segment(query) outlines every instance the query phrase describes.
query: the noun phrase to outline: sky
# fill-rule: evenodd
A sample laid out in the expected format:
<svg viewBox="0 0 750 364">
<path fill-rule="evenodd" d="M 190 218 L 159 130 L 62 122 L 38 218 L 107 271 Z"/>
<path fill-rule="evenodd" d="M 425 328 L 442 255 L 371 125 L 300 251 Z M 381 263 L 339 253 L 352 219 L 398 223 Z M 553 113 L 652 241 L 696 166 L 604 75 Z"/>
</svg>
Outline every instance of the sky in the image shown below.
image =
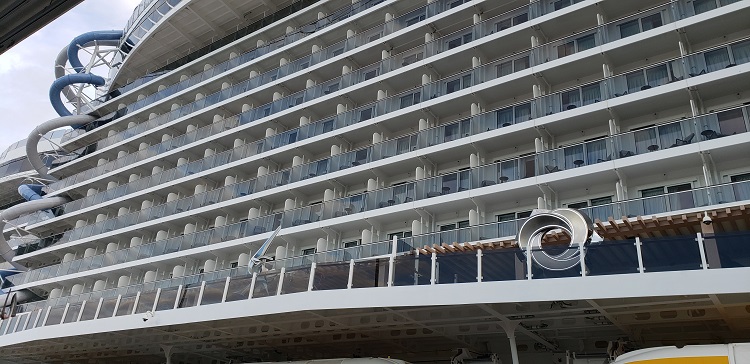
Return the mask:
<svg viewBox="0 0 750 364">
<path fill-rule="evenodd" d="M 96 30 L 122 30 L 133 10 L 142 0 L 86 0 L 34 34 L 22 41 L 0 56 L 0 153 L 13 143 L 27 137 L 29 132 L 38 124 L 58 116 L 50 104 L 48 96 L 49 88 L 54 79 L 54 63 L 57 53 L 75 37 L 86 32 Z M 82 62 L 86 65 L 87 59 L 81 51 Z M 104 72 L 101 76 L 108 76 Z"/>
</svg>

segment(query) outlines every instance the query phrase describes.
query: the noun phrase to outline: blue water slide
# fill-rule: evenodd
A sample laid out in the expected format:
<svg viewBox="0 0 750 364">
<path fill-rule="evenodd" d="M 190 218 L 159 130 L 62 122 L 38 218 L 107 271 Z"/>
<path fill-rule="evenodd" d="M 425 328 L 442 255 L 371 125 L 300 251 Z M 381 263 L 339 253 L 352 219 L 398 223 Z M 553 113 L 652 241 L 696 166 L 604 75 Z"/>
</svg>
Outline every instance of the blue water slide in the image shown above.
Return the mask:
<svg viewBox="0 0 750 364">
<path fill-rule="evenodd" d="M 23 184 L 18 187 L 18 192 L 26 201 L 30 201 L 37 200 L 42 198 L 43 190 L 44 185 L 38 184 Z"/>
<path fill-rule="evenodd" d="M 61 98 L 61 93 L 65 87 L 74 84 L 85 83 L 97 86 L 101 86 L 105 84 L 105 80 L 103 77 L 91 74 L 83 73 L 76 74 L 72 74 L 61 77 L 55 80 L 50 87 L 49 96 L 50 101 L 55 111 L 61 116 L 71 116 L 72 114 L 65 106 Z M 82 125 L 72 125 L 72 127 L 77 128 Z"/>
<path fill-rule="evenodd" d="M 26 152 L 30 163 L 42 179 L 57 180 L 48 173 L 48 168 L 42 161 L 38 148 L 38 144 L 42 137 L 52 130 L 67 126 L 78 128 L 94 120 L 95 117 L 88 115 L 73 115 L 65 106 L 61 98 L 61 93 L 65 93 L 68 99 L 75 96 L 69 86 L 76 84 L 89 84 L 97 86 L 102 86 L 106 83 L 103 77 L 83 72 L 84 68 L 78 57 L 78 49 L 96 44 L 111 46 L 116 46 L 123 34 L 122 31 L 96 31 L 83 34 L 77 37 L 68 45 L 66 53 L 58 55 L 55 67 L 56 75 L 61 76 L 54 81 L 50 87 L 49 96 L 51 104 L 60 117 L 50 120 L 39 125 L 30 133 L 26 145 Z M 36 298 L 32 291 L 26 290 L 11 292 L 5 279 L 7 276 L 29 270 L 23 264 L 13 261 L 16 253 L 2 233 L 5 222 L 26 214 L 41 210 L 47 210 L 71 201 L 67 196 L 44 196 L 43 185 L 37 184 L 24 184 L 18 187 L 18 192 L 27 202 L 15 205 L 0 212 L 0 257 L 11 265 L 14 269 L 0 269 L 0 306 L 13 305 Z M 68 75 L 63 75 L 66 58 L 77 73 Z"/>
<path fill-rule="evenodd" d="M 78 36 L 72 40 L 67 49 L 67 54 L 68 60 L 73 68 L 77 73 L 81 73 L 84 69 L 83 65 L 80 61 L 78 54 L 79 49 L 88 45 L 96 41 L 119 41 L 123 35 L 123 30 L 109 30 L 107 31 L 94 31 L 85 33 Z"/>
</svg>

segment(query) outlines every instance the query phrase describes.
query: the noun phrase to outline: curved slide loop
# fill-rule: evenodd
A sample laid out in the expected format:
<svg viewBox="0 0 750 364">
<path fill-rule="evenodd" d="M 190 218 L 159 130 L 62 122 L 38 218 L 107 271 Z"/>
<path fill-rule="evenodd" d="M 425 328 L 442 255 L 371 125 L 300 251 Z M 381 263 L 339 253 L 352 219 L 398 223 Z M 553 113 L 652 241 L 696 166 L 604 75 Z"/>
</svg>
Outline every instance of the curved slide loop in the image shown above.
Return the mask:
<svg viewBox="0 0 750 364">
<path fill-rule="evenodd" d="M 556 271 L 567 270 L 579 264 L 580 258 L 580 248 L 590 241 L 594 233 L 593 225 L 589 217 L 577 210 L 564 208 L 550 211 L 545 211 L 534 214 L 522 225 L 516 238 L 520 248 L 538 265 L 548 270 Z M 565 231 L 571 238 L 569 248 L 558 254 L 552 254 L 543 250 L 542 243 L 544 236 L 551 231 L 557 229 Z"/>
<path fill-rule="evenodd" d="M 60 52 L 59 52 L 55 61 L 55 65 L 54 69 L 55 75 L 55 79 L 58 79 L 66 75 L 65 68 L 68 61 L 67 53 L 68 45 L 62 48 Z M 76 94 L 69 85 L 63 88 L 62 92 L 66 99 L 70 102 L 76 102 Z"/>
<path fill-rule="evenodd" d="M 78 50 L 88 46 L 95 42 L 105 45 L 119 45 L 119 42 L 123 35 L 123 30 L 110 30 L 108 31 L 93 31 L 82 34 L 73 39 L 67 48 L 67 58 L 73 68 L 77 73 L 81 73 L 85 69 L 78 56 Z M 111 43 L 116 41 L 118 43 Z"/>
<path fill-rule="evenodd" d="M 86 83 L 98 86 L 102 86 L 106 83 L 103 77 L 91 74 L 83 73 L 79 73 L 77 74 L 70 74 L 57 79 L 51 85 L 49 93 L 49 98 L 52 105 L 56 112 L 61 116 L 69 116 L 73 114 L 65 107 L 60 95 L 62 91 L 72 84 Z"/>
<path fill-rule="evenodd" d="M 65 45 L 58 54 L 55 63 L 54 71 L 56 80 L 66 75 L 66 65 L 68 62 L 68 51 L 69 45 Z M 82 45 L 81 47 L 86 48 L 95 45 L 99 45 L 113 47 L 117 47 L 119 44 L 119 40 L 103 40 L 105 41 L 96 40 Z M 69 102 L 76 102 L 77 96 L 70 86 L 63 87 L 62 93 Z"/>
<path fill-rule="evenodd" d="M 78 49 L 94 45 L 117 46 L 123 35 L 123 31 L 95 31 L 82 34 L 75 38 L 57 57 L 55 64 L 55 74 L 57 78 L 51 85 L 49 93 L 50 102 L 55 110 L 61 117 L 50 120 L 38 126 L 31 131 L 26 144 L 26 154 L 30 163 L 42 179 L 57 180 L 48 173 L 49 169 L 42 160 L 38 148 L 39 142 L 44 135 L 53 130 L 67 126 L 79 128 L 93 121 L 95 117 L 87 115 L 73 115 L 65 106 L 61 98 L 61 93 L 65 95 L 67 101 L 76 102 L 77 95 L 70 86 L 74 84 L 90 84 L 96 86 L 102 86 L 106 83 L 103 77 L 87 73 L 82 73 L 85 69 L 78 56 Z M 18 187 L 18 193 L 28 201 L 0 211 L 0 256 L 16 270 L 0 270 L 0 280 L 5 286 L 4 277 L 29 269 L 13 260 L 16 254 L 2 233 L 6 222 L 20 216 L 42 210 L 48 210 L 71 201 L 68 197 L 63 196 L 43 197 L 43 185 L 33 184 L 25 184 Z M 15 292 L 8 290 L 0 290 L 0 306 L 11 305 L 34 298 L 34 294 L 26 289 Z M 69 62 L 77 73 L 65 75 L 65 62 Z"/>
<path fill-rule="evenodd" d="M 37 126 L 29 135 L 26 145 L 26 154 L 30 163 L 42 179 L 57 180 L 48 174 L 48 168 L 42 160 L 37 148 L 42 136 L 50 131 L 67 126 L 74 126 L 84 125 L 94 120 L 95 117 L 88 115 L 76 115 L 72 116 L 65 116 L 58 118 L 52 119 Z"/>
</svg>

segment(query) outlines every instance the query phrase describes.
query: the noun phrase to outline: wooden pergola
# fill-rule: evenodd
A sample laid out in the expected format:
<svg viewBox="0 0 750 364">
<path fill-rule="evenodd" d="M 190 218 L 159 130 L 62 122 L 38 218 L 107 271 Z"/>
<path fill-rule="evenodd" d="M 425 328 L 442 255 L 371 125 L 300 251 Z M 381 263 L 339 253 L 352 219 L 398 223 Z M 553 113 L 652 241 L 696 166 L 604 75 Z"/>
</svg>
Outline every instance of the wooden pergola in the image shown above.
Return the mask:
<svg viewBox="0 0 750 364">
<path fill-rule="evenodd" d="M 641 216 L 630 218 L 624 216 L 619 219 L 609 217 L 605 222 L 598 219 L 594 221 L 595 231 L 606 240 L 628 240 L 637 237 L 645 239 L 652 238 L 661 238 L 701 234 L 712 234 L 716 232 L 723 232 L 746 231 L 750 230 L 750 205 L 743 204 L 719 209 L 709 209 L 703 212 L 696 212 L 674 215 L 645 217 Z M 430 246 L 426 245 L 417 249 L 420 254 L 441 254 L 457 252 L 472 251 L 479 249 L 487 250 L 511 248 L 518 246 L 514 238 L 494 241 L 485 241 L 474 243 L 452 243 L 444 242 Z M 545 243 L 556 245 L 569 244 L 569 236 L 563 231 L 551 232 L 545 236 Z M 712 224 L 704 224 L 703 219 L 706 212 L 711 219 Z"/>
</svg>

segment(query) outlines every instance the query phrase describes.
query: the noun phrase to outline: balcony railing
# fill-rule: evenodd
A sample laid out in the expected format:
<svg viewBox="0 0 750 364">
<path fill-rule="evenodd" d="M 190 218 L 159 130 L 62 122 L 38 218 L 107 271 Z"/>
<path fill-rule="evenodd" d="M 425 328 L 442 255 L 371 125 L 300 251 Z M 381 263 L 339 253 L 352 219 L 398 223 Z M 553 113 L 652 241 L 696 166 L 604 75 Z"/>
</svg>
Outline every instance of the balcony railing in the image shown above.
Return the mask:
<svg viewBox="0 0 750 364">
<path fill-rule="evenodd" d="M 499 163 L 501 172 L 493 172 L 492 168 L 472 171 L 470 187 L 466 186 L 466 175 L 447 177 L 440 187 L 433 180 L 433 188 L 421 187 L 424 193 L 413 198 L 433 197 L 447 192 L 480 187 L 606 161 L 687 144 L 699 138 L 709 139 L 748 131 L 747 115 L 740 108 L 693 119 L 693 133 L 686 121 L 611 137 L 609 144 L 599 140 L 538 155 Z M 562 111 L 572 109 L 563 105 L 571 100 L 571 89 L 541 98 L 531 104 L 521 104 L 473 117 L 467 124 L 463 121 L 419 133 L 415 144 L 412 136 L 401 138 L 331 158 L 335 162 L 327 166 L 328 160 L 318 161 L 262 178 L 264 189 L 316 176 L 349 166 L 354 166 L 394 155 L 399 151 L 425 147 L 526 120 L 541 110 Z M 222 191 L 209 191 L 218 197 L 200 196 L 205 203 L 192 196 L 167 206 L 161 205 L 157 207 L 67 232 L 62 241 L 70 241 L 123 227 L 144 217 L 151 219 L 186 210 L 176 205 L 195 208 L 259 191 L 255 180 L 225 187 Z M 184 175 L 225 164 L 225 157 L 243 155 L 237 149 L 186 165 L 179 169 Z M 616 91 L 627 92 L 629 72 L 594 84 L 607 91 L 606 84 Z M 707 52 L 714 52 L 718 50 L 732 51 L 730 61 L 742 61 L 740 50 L 749 43 L 745 41 L 717 47 Z M 91 197 L 111 199 L 124 195 L 115 193 L 119 189 L 127 186 L 134 189 L 130 193 L 148 187 L 140 180 Z M 60 236 L 52 236 L 21 247 L 18 254 L 30 252 L 59 240 Z M 316 207 L 306 207 L 307 211 L 295 211 L 290 214 L 305 215 L 309 218 L 287 218 L 294 226 L 314 220 Z M 409 201 L 405 198 L 384 198 L 369 205 L 371 209 Z M 463 80 L 465 75 L 439 81 L 437 91 L 448 93 L 452 80 Z M 398 107 L 402 106 L 404 95 L 414 95 L 413 90 L 385 100 L 393 106 L 398 99 Z M 326 216 L 336 217 L 358 211 L 354 208 L 345 207 Z M 298 139 L 282 134 L 271 138 L 288 142 Z M 179 177 L 169 173 L 157 176 L 169 181 Z M 355 110 L 361 119 L 362 110 L 373 110 L 371 105 Z M 700 53 L 687 57 L 699 61 L 704 54 Z M 64 205 L 65 210 L 75 205 L 80 200 Z M 573 89 L 578 90 L 591 89 L 591 84 Z M 435 85 L 431 84 L 422 89 L 435 90 Z M 420 101 L 428 93 L 419 92 Z M 260 141 L 258 145 L 265 146 L 265 141 Z M 674 64 L 674 60 L 662 64 Z M 507 117 L 509 109 L 513 117 Z M 314 123 L 307 127 L 319 126 Z M 611 96 L 621 96 L 616 92 Z"/>
<path fill-rule="evenodd" d="M 388 141 L 280 171 L 120 216 L 68 231 L 64 234 L 40 239 L 39 243 L 25 244 L 18 252 L 23 254 L 48 245 L 52 242 L 68 242 L 119 229 L 139 223 L 248 195 L 394 156 L 503 127 L 520 120 L 515 116 L 524 115 L 532 108 L 531 103 L 523 103 L 509 108 L 504 108 Z M 434 179 L 430 182 L 416 181 L 421 186 L 426 183 L 435 185 L 426 195 L 436 195 L 487 186 L 546 174 L 690 144 L 694 141 L 713 139 L 750 130 L 750 110 L 746 107 L 732 109 L 577 144 L 521 158 L 513 159 Z M 146 183 L 149 179 L 141 179 L 99 194 L 63 205 L 57 210 L 68 212 L 120 197 L 152 186 L 233 162 L 264 147 L 272 147 L 296 140 L 300 135 L 297 129 L 278 135 L 275 143 L 263 143 L 246 145 L 151 176 L 151 183 Z M 569 89 L 543 98 L 539 104 L 561 105 L 558 101 Z M 406 202 L 406 198 L 393 198 L 380 199 L 376 204 L 381 207 Z M 49 214 L 43 211 L 37 213 L 30 223 L 49 218 Z M 338 216 L 323 216 L 314 220 L 307 218 L 292 221 L 315 221 Z M 591 86 L 583 86 L 574 90 L 583 89 Z M 404 99 L 396 95 L 395 100 Z"/>
<path fill-rule="evenodd" d="M 628 73 L 561 92 L 542 100 L 535 100 L 535 112 L 523 110 L 527 118 L 555 113 L 595 103 L 602 100 L 633 93 L 750 61 L 750 41 L 740 41 L 703 52 L 635 70 Z M 236 127 L 301 104 L 329 93 L 365 81 L 374 74 L 389 72 L 408 63 L 404 54 L 414 53 L 408 50 L 402 54 L 319 85 L 205 127 L 198 131 L 193 131 L 69 177 L 48 186 L 53 191 L 86 181 L 95 176 L 130 165 L 136 162 L 194 142 L 219 132 Z M 420 90 L 410 90 L 389 99 L 391 104 L 374 108 L 369 105 L 354 111 L 354 123 L 363 120 L 437 97 L 522 70 L 517 61 L 524 59 L 527 66 L 529 55 L 518 54 L 493 62 L 463 76 L 442 80 Z M 237 93 L 230 88 L 171 112 L 175 119 L 184 116 L 182 112 L 174 112 L 187 108 L 193 111 L 192 104 L 212 105 L 224 96 L 229 97 Z M 512 19 L 525 7 L 485 21 L 472 27 L 478 38 L 489 34 L 488 25 L 500 23 L 497 18 Z M 444 52 L 452 47 L 447 40 L 467 31 L 462 30 L 425 45 L 430 54 Z M 291 144 L 304 138 L 297 138 L 297 128 L 286 133 L 295 135 L 278 146 Z M 339 125 L 324 125 L 321 133 L 301 133 L 309 137 L 334 130 Z M 156 118 L 142 125 L 156 123 L 161 118 Z M 512 121 L 504 121 L 503 125 L 510 125 Z M 109 193 L 102 192 L 99 198 Z M 267 79 L 260 83 L 271 82 Z"/>
<path fill-rule="evenodd" d="M 483 250 L 480 245 L 464 244 L 473 248 L 442 254 L 420 254 L 414 248 L 426 241 L 454 243 L 457 236 L 469 236 L 479 229 L 496 232 L 504 222 L 472 227 L 457 231 L 434 233 L 402 240 L 395 240 L 268 262 L 252 272 L 246 267 L 242 267 L 64 297 L 20 305 L 15 316 L 0 322 L 0 336 L 31 329 L 76 322 L 215 304 L 314 291 L 335 290 L 355 290 L 360 288 L 494 282 L 574 277 L 585 280 L 590 276 L 648 274 L 652 272 L 665 272 L 750 267 L 750 245 L 745 243 L 750 237 L 748 232 L 682 236 L 663 238 L 610 241 L 573 248 L 557 247 L 547 253 L 558 254 L 567 249 L 577 249 L 580 263 L 569 269 L 560 271 L 545 270 L 526 257 L 531 253 L 515 248 Z"/>
<path fill-rule="evenodd" d="M 513 108 L 504 108 L 438 127 L 309 163 L 163 204 L 68 231 L 64 234 L 41 239 L 37 247 L 48 246 L 51 241 L 66 242 L 114 230 L 177 213 L 225 201 L 352 167 L 391 157 L 399 154 L 482 133 L 515 122 L 516 118 L 506 113 Z M 696 140 L 705 140 L 750 131 L 750 111 L 747 107 L 733 109 L 625 133 L 498 163 L 473 169 L 455 178 L 453 191 L 475 188 L 541 175 L 689 144 Z M 92 205 L 195 173 L 227 164 L 242 158 L 265 146 L 274 147 L 261 141 L 258 145 L 246 145 L 163 172 L 149 178 L 137 180 L 96 195 L 62 205 L 58 211 L 69 212 Z M 282 133 L 277 141 L 292 141 L 299 137 L 296 128 L 292 134 Z M 48 212 L 40 211 L 28 223 L 50 218 Z M 558 100 L 560 95 L 571 91 L 563 91 L 546 97 L 541 101 Z M 444 192 L 445 183 L 429 193 L 434 195 Z M 514 106 L 516 115 L 519 109 L 526 110 L 526 103 Z M 21 248 L 19 254 L 37 249 Z M 466 185 L 469 177 L 475 182 Z"/>
<path fill-rule="evenodd" d="M 468 120 L 419 133 L 420 142 L 404 149 L 404 138 L 392 142 L 386 149 L 413 150 L 499 128 L 542 116 L 570 110 L 609 99 L 667 84 L 683 78 L 678 75 L 699 76 L 707 72 L 690 73 L 691 65 L 716 66 L 707 55 L 726 52 L 728 62 L 744 63 L 750 61 L 750 41 L 745 40 L 713 48 L 707 51 L 649 66 L 588 84 L 564 90 L 474 117 Z M 504 75 L 499 66 L 507 61 L 503 59 L 468 72 L 452 76 L 333 117 L 329 119 L 297 128 L 153 175 L 62 205 L 61 209 L 68 213 L 183 177 L 190 174 L 201 172 L 319 135 L 445 95 L 478 82 Z M 607 160 L 688 144 L 695 140 L 706 140 L 749 131 L 746 112 L 739 110 L 724 112 L 693 120 L 696 126 L 669 124 L 619 137 L 616 145 L 606 146 L 601 141 L 578 147 L 578 152 L 568 147 L 560 154 L 551 154 L 542 160 L 537 175 L 594 163 L 599 159 Z M 156 145 L 132 155 L 116 160 L 124 162 L 158 154 L 243 123 L 241 116 L 221 121 Z M 342 159 L 355 158 L 352 163 L 366 163 L 373 160 L 368 150 L 360 150 L 331 158 L 343 170 Z M 107 164 L 51 185 L 50 188 L 60 188 L 91 177 L 91 173 L 106 173 Z M 320 168 L 325 172 L 336 170 L 320 166 L 327 161 L 317 161 L 300 177 L 309 178 L 322 173 L 310 170 Z M 287 170 L 274 175 L 276 185 L 289 184 L 291 172 Z M 49 217 L 37 212 L 37 217 L 30 219 L 31 224 Z M 396 154 L 385 151 L 376 156 L 382 158 Z M 383 146 L 376 145 L 365 149 L 373 150 Z M 533 176 L 527 170 L 523 176 Z M 264 181 L 271 177 L 257 178 Z M 266 182 L 264 189 L 272 185 Z"/>
<path fill-rule="evenodd" d="M 204 132 L 192 131 L 150 147 L 65 178 L 50 185 L 49 189 L 56 190 L 80 183 L 100 174 L 112 171 L 164 152 L 205 138 L 215 134 L 204 131 L 219 132 L 237 127 L 351 86 L 358 84 L 378 75 L 396 70 L 424 58 L 424 51 L 415 53 L 426 46 L 408 50 L 377 63 L 363 67 L 349 74 L 326 81 L 312 87 L 223 120 L 203 128 Z M 335 43 L 309 56 L 304 57 L 223 90 L 207 96 L 200 100 L 190 103 L 168 113 L 132 127 L 86 147 L 87 151 L 97 150 L 132 137 L 169 122 L 274 81 L 289 74 L 306 69 L 313 65 L 337 56 L 339 52 L 347 51 L 370 42 L 372 35 L 372 29 L 354 38 Z M 426 12 L 424 7 L 410 13 L 394 19 L 391 26 L 385 24 L 380 26 L 382 34 L 388 27 L 398 31 L 408 25 L 408 20 L 414 17 L 414 13 Z M 202 81 L 198 79 L 192 83 L 177 87 L 173 86 L 157 93 L 168 96 Z M 432 47 L 432 56 L 449 48 L 443 41 L 452 34 L 433 41 L 443 46 Z M 147 98 L 135 103 L 133 107 L 151 105 L 154 101 Z M 212 76 L 219 73 L 218 66 L 203 72 Z M 114 113 L 118 115 L 129 112 L 132 106 Z M 498 17 L 508 17 L 507 13 Z M 113 118 L 110 114 L 105 118 Z"/>
<path fill-rule="evenodd" d="M 271 81 L 300 71 L 336 56 L 341 52 L 348 51 L 373 41 L 368 36 L 374 29 L 379 28 L 387 35 L 405 28 L 407 19 L 415 13 L 421 13 L 423 18 L 432 17 L 450 9 L 450 4 L 454 1 L 442 0 L 422 7 L 354 37 L 337 42 L 311 55 L 302 57 L 281 67 L 275 68 L 249 80 L 236 84 L 231 94 L 223 90 L 209 95 L 204 99 L 214 99 L 209 103 L 196 101 L 171 112 L 99 141 L 95 144 L 97 148 L 102 148 L 146 131 L 155 125 L 161 125 L 185 115 L 210 106 L 217 102 L 266 84 Z M 124 116 L 204 81 L 251 62 L 258 58 L 306 37 L 307 33 L 299 31 L 275 40 L 232 59 L 222 62 L 211 68 L 201 72 L 130 104 L 116 113 L 116 119 Z M 344 8 L 315 23 L 316 30 L 332 26 L 381 3 L 381 1 L 371 0 L 353 4 L 348 8 Z M 69 140 L 86 131 L 90 131 L 102 125 L 98 119 L 81 128 L 72 130 L 62 137 L 62 142 Z M 144 128 L 146 123 L 150 126 Z"/>
<path fill-rule="evenodd" d="M 210 245 L 260 234 L 276 229 L 280 225 L 284 227 L 291 227 L 430 198 L 492 185 L 489 181 L 507 182 L 506 175 L 519 176 L 515 173 L 509 173 L 505 161 L 489 165 L 405 184 L 274 214 L 254 219 L 170 238 L 33 270 L 5 278 L 17 285 L 161 255 Z M 631 217 L 664 213 L 699 207 L 750 200 L 750 181 L 746 181 L 700 188 L 657 196 L 616 202 L 582 209 L 593 219 L 605 221 L 610 217 Z M 413 246 L 429 245 L 447 241 L 443 240 L 436 241 L 430 240 L 451 237 L 448 241 L 467 242 L 510 237 L 517 232 L 518 222 L 512 221 L 445 232 L 413 238 L 406 241 Z M 513 164 L 514 169 L 522 168 L 526 163 Z"/>
</svg>

